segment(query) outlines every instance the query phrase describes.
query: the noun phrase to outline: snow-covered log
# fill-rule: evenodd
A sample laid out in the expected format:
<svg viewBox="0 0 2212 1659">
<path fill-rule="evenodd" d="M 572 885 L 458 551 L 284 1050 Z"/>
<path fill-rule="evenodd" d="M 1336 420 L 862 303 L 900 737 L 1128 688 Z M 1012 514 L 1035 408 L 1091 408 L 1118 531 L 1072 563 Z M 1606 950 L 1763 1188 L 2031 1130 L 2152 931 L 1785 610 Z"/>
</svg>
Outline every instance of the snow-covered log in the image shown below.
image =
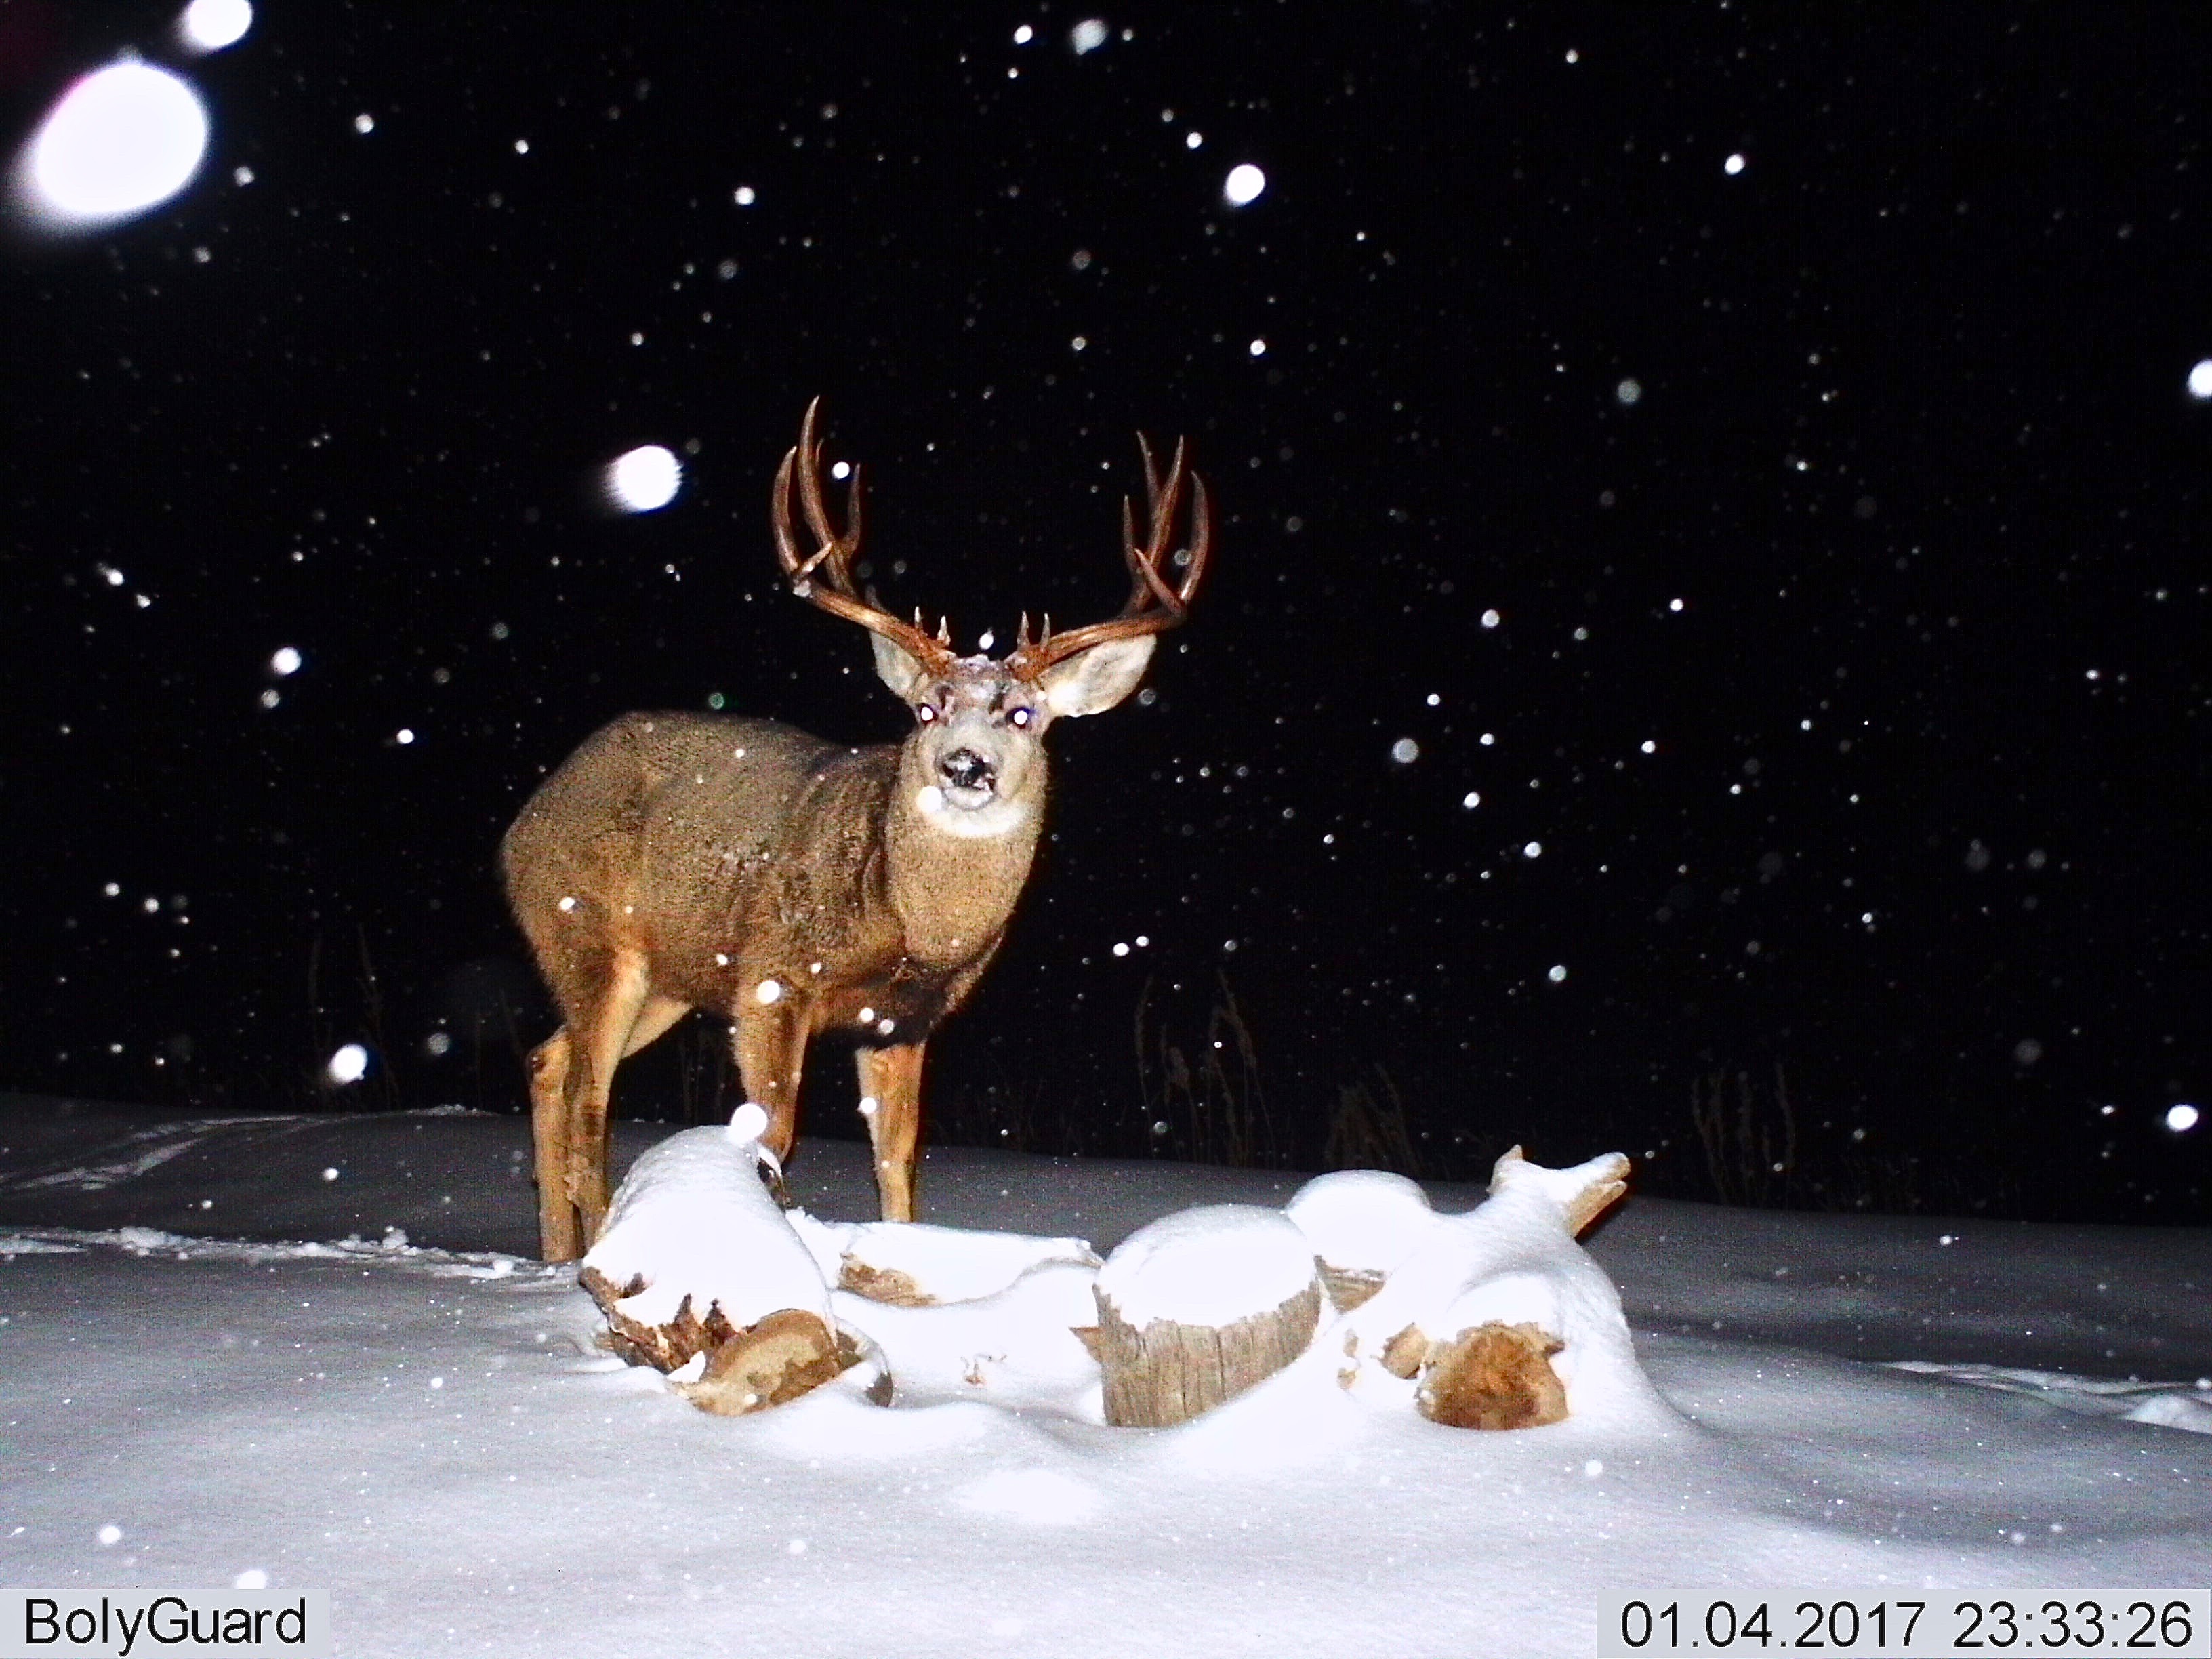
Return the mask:
<svg viewBox="0 0 2212 1659">
<path fill-rule="evenodd" d="M 1298 1190 L 1285 1212 L 1306 1236 L 1319 1262 L 1322 1285 L 1334 1307 L 1341 1313 L 1356 1307 L 1378 1291 L 1389 1273 L 1430 1237 L 1438 1219 L 1419 1184 L 1403 1176 L 1376 1170 L 1346 1170 L 1315 1177 Z"/>
<path fill-rule="evenodd" d="M 1188 1420 L 1282 1369 L 1304 1352 L 1318 1324 L 1322 1295 L 1311 1243 L 1281 1212 L 1255 1206 L 1228 1205 L 1195 1207 L 1164 1218 L 1132 1234 L 1109 1257 L 1093 1286 L 1100 1324 L 1082 1335 L 1103 1370 L 1103 1413 L 1109 1425 L 1163 1427 Z"/>
<path fill-rule="evenodd" d="M 1389 1272 L 1379 1292 L 1346 1315 L 1329 1334 L 1344 1388 L 1378 1398 L 1410 1384 L 1413 1404 L 1425 1417 L 1456 1426 L 1511 1429 L 1556 1422 L 1579 1410 L 1581 1402 L 1647 1401 L 1651 1393 L 1637 1364 L 1616 1290 L 1574 1238 L 1626 1191 L 1628 1159 L 1613 1153 L 1562 1171 L 1528 1164 L 1516 1146 L 1494 1166 L 1489 1201 L 1463 1216 L 1436 1218 L 1424 1241 Z"/>
<path fill-rule="evenodd" d="M 680 1385 L 692 1402 L 720 1415 L 742 1414 L 787 1401 L 830 1379 L 860 1357 L 854 1342 L 841 1339 L 831 1314 L 829 1288 L 811 1254 L 763 1184 L 758 1135 L 765 1126 L 765 1114 L 750 1103 L 727 1126 L 696 1128 L 673 1135 L 640 1157 L 615 1196 L 601 1233 L 582 1261 L 579 1281 L 606 1314 L 609 1345 L 625 1358 L 669 1372 L 707 1355 L 702 1375 Z"/>
<path fill-rule="evenodd" d="M 923 1307 L 976 1301 L 999 1294 L 1037 1267 L 1067 1264 L 1096 1270 L 1100 1262 L 1086 1240 L 905 1223 L 828 1224 L 796 1212 L 790 1218 L 820 1267 L 836 1289 L 891 1306 Z"/>
<path fill-rule="evenodd" d="M 1303 1359 L 1325 1391 L 1332 1376 L 1356 1398 L 1456 1426 L 1534 1426 L 1649 1397 L 1612 1285 L 1573 1238 L 1625 1190 L 1627 1160 L 1615 1154 L 1557 1172 L 1526 1163 L 1516 1148 L 1496 1164 L 1489 1201 L 1464 1216 L 1437 1216 L 1413 1182 L 1377 1171 L 1340 1172 L 1307 1183 L 1285 1212 L 1246 1206 L 1207 1206 L 1165 1217 L 1131 1236 L 1102 1268 L 1084 1241 L 902 1224 L 830 1224 L 778 1207 L 761 1182 L 763 1114 L 746 1108 L 730 1126 L 678 1133 L 643 1156 L 622 1187 L 580 1277 L 606 1313 L 608 1345 L 634 1362 L 655 1365 L 696 1405 L 725 1415 L 754 1412 L 797 1397 L 832 1379 L 889 1404 L 893 1362 L 909 1373 L 914 1399 L 987 1396 L 1021 1404 L 1089 1398 L 1110 1425 L 1163 1427 L 1188 1421 Z M 1317 1345 L 1325 1290 L 1338 1312 Z"/>
</svg>

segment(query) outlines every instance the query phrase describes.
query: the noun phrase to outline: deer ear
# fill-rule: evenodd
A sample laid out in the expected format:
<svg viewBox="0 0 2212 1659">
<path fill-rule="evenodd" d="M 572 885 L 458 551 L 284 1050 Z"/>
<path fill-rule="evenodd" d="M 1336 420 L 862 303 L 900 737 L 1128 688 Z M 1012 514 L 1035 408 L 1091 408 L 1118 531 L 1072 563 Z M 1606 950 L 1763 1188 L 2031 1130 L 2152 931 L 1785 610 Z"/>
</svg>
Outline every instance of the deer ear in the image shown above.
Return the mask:
<svg viewBox="0 0 2212 1659">
<path fill-rule="evenodd" d="M 876 670 L 883 683 L 902 701 L 912 701 L 912 695 L 927 675 L 923 665 L 896 642 L 880 633 L 869 634 Z"/>
<path fill-rule="evenodd" d="M 1134 637 L 1103 641 L 1048 667 L 1040 678 L 1047 703 L 1055 716 L 1080 716 L 1109 710 L 1128 696 L 1137 688 L 1157 643 L 1152 635 L 1141 635 Z"/>
</svg>

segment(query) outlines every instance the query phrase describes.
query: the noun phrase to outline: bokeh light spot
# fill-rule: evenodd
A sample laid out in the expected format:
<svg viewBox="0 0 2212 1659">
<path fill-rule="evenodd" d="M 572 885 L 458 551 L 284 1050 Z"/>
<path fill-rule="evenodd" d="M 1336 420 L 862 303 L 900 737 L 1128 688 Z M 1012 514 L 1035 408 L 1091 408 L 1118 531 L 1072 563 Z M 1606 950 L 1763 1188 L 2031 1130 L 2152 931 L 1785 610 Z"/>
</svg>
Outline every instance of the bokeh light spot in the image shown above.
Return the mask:
<svg viewBox="0 0 2212 1659">
<path fill-rule="evenodd" d="M 58 100 L 33 137 L 19 163 L 13 191 L 19 205 L 46 228 L 62 231 L 101 226 L 137 215 L 174 196 L 195 174 L 207 149 L 210 121 L 194 88 L 173 72 L 130 58 L 94 71 L 75 82 Z"/>
<path fill-rule="evenodd" d="M 682 465 L 672 450 L 659 445 L 644 445 L 629 451 L 608 465 L 602 483 L 608 501 L 619 510 L 630 513 L 652 512 L 665 507 L 675 497 L 682 481 Z"/>
<path fill-rule="evenodd" d="M 177 20 L 177 36 L 186 50 L 204 53 L 220 51 L 236 43 L 250 30 L 253 19 L 253 9 L 249 0 L 191 0 Z"/>
</svg>

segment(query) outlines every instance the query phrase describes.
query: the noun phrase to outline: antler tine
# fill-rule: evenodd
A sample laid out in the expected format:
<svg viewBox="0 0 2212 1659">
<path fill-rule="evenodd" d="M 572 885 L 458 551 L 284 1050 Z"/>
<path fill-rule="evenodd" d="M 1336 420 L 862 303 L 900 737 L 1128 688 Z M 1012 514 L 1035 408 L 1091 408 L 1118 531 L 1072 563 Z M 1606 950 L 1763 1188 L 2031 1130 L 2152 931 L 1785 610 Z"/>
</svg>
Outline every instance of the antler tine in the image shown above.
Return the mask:
<svg viewBox="0 0 2212 1659">
<path fill-rule="evenodd" d="M 1160 483 L 1155 455 L 1147 435 L 1141 431 L 1137 434 L 1146 479 L 1148 510 L 1156 517 L 1160 495 Z M 1176 470 L 1180 471 L 1182 455 L 1182 441 L 1179 436 L 1175 460 Z"/>
<path fill-rule="evenodd" d="M 854 465 L 848 484 L 846 530 L 839 535 L 830 520 L 820 479 L 821 444 L 815 436 L 820 397 L 811 401 L 802 422 L 799 444 L 785 453 L 772 490 L 771 521 L 780 562 L 796 594 L 823 609 L 890 639 L 918 659 L 933 665 L 950 658 L 949 635 L 943 623 L 934 641 L 919 623 L 908 624 L 881 609 L 872 594 L 864 601 L 855 590 L 849 562 L 860 544 L 863 519 L 860 468 Z M 813 553 L 803 556 L 791 521 L 791 501 L 794 483 L 809 529 L 819 544 Z M 818 568 L 825 580 L 813 580 Z"/>
<path fill-rule="evenodd" d="M 804 417 L 799 445 L 794 452 L 802 507 L 810 530 L 820 544 L 817 551 L 793 574 L 795 580 L 809 575 L 817 566 L 826 565 L 831 584 L 848 596 L 856 594 L 849 568 L 850 558 L 860 544 L 862 531 L 861 469 L 856 464 L 851 470 L 847 495 L 847 529 L 838 535 L 830 520 L 819 475 L 823 447 L 815 434 L 821 398 L 811 399 Z"/>
<path fill-rule="evenodd" d="M 1047 628 L 1034 645 L 1024 641 L 1008 660 L 1016 672 L 1033 677 L 1060 660 L 1108 640 L 1164 631 L 1182 622 L 1205 568 L 1212 538 L 1211 505 L 1202 479 L 1188 469 L 1185 442 L 1179 438 L 1164 481 L 1148 440 L 1138 434 L 1146 480 L 1150 532 L 1143 544 L 1137 540 L 1134 503 L 1126 495 L 1122 503 L 1122 552 L 1133 580 L 1131 593 L 1119 616 L 1055 635 Z M 1172 542 L 1187 480 L 1191 488 L 1192 508 L 1187 569 L 1173 587 L 1161 575 L 1159 567 Z"/>
</svg>

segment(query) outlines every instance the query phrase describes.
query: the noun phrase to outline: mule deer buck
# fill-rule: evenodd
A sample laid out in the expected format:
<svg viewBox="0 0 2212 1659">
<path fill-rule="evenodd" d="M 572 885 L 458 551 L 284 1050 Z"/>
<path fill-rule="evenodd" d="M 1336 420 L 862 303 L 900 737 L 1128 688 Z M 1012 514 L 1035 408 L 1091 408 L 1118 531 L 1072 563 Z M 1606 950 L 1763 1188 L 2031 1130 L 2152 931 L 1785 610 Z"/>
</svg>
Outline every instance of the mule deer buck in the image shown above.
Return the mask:
<svg viewBox="0 0 2212 1659">
<path fill-rule="evenodd" d="M 1052 720 L 1110 709 L 1136 689 L 1160 632 L 1182 623 L 1206 567 L 1212 526 L 1204 483 L 1187 471 L 1181 441 L 1164 478 L 1141 435 L 1150 523 L 1143 542 L 1126 497 L 1121 530 L 1132 591 L 1120 615 L 1085 627 L 1030 635 L 1027 616 L 1007 655 L 956 657 L 945 623 L 933 634 L 887 612 L 856 588 L 852 563 L 861 534 L 860 475 L 853 471 L 842 533 L 824 502 L 815 399 L 775 479 L 770 514 L 779 557 L 794 594 L 869 631 L 878 676 L 912 711 L 915 726 L 902 742 L 851 750 L 769 720 L 683 713 L 626 714 L 592 736 L 538 787 L 502 841 L 506 890 L 564 1023 L 529 1059 L 543 1253 L 548 1261 L 574 1260 L 593 1239 L 606 1210 L 609 1091 L 617 1065 L 698 1008 L 728 1017 L 745 1096 L 769 1113 L 764 1146 L 781 1159 L 794 1141 L 803 1063 L 810 1037 L 826 1030 L 853 1033 L 884 1218 L 913 1219 L 924 1049 L 933 1029 L 965 999 L 994 953 L 1030 872 L 1048 787 L 1042 737 Z M 1170 556 L 1187 487 L 1191 500 L 1188 546 Z M 805 550 L 791 521 L 794 492 L 815 549 Z"/>
</svg>

